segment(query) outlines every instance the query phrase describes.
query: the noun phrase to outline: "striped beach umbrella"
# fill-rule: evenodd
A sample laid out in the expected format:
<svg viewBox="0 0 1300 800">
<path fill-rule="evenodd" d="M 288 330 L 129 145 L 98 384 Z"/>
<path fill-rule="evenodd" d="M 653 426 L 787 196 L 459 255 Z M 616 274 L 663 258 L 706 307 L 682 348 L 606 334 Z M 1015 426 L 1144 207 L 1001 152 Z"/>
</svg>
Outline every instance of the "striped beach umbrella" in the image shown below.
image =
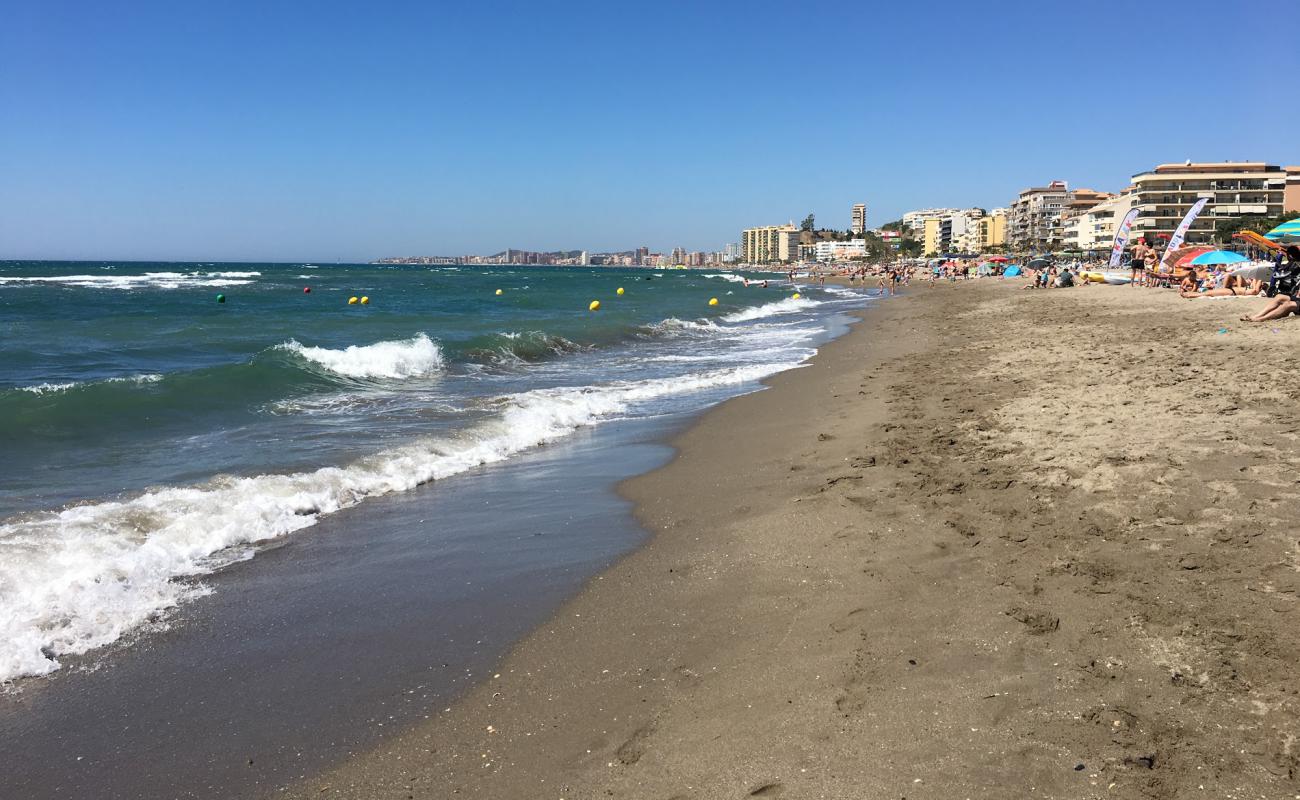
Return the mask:
<svg viewBox="0 0 1300 800">
<path fill-rule="evenodd" d="M 1300 217 L 1284 223 L 1265 234 L 1266 238 L 1277 242 L 1288 243 L 1300 242 Z"/>
</svg>

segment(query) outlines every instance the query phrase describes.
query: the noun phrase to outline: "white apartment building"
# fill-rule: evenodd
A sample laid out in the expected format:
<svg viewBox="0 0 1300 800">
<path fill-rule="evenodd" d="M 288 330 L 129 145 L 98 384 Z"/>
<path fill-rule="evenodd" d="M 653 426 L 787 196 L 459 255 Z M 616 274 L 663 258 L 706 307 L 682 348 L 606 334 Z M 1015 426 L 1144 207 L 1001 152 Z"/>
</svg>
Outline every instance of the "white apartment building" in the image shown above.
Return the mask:
<svg viewBox="0 0 1300 800">
<path fill-rule="evenodd" d="M 815 243 L 814 256 L 817 261 L 824 262 L 842 261 L 857 257 L 866 256 L 865 239 L 851 239 L 847 241 L 831 241 L 825 240 Z"/>
<path fill-rule="evenodd" d="M 902 226 L 910 231 L 912 238 L 921 239 L 924 233 L 926 220 L 931 219 L 939 220 L 959 211 L 959 209 L 947 208 L 934 208 L 911 211 L 906 213 L 902 216 Z"/>
</svg>

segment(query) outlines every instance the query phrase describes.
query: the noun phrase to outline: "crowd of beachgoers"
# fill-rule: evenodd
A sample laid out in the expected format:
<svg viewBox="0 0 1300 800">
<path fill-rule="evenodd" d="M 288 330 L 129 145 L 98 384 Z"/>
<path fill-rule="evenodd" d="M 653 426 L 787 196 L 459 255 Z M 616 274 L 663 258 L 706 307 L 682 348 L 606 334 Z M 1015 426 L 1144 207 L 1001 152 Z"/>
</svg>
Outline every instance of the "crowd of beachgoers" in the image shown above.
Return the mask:
<svg viewBox="0 0 1300 800">
<path fill-rule="evenodd" d="M 1071 288 L 1099 284 L 1123 285 L 1131 288 L 1176 289 L 1182 298 L 1195 299 L 1240 296 L 1268 298 L 1268 302 L 1258 312 L 1241 317 L 1242 321 L 1265 321 L 1300 313 L 1300 245 L 1293 244 L 1269 250 L 1253 249 L 1216 258 L 1217 250 L 1205 257 L 1207 248 L 1183 248 L 1163 253 L 1140 240 L 1123 258 L 1119 267 L 1111 267 L 1108 261 L 1046 257 L 1032 258 L 1020 266 L 1006 257 L 915 260 L 890 264 L 814 265 L 806 272 L 789 272 L 791 283 L 799 276 L 823 283 L 830 277 L 848 280 L 851 285 L 874 286 L 880 294 L 890 294 L 918 277 L 930 285 L 940 281 L 1019 277 L 1029 279 L 1025 289 Z"/>
</svg>

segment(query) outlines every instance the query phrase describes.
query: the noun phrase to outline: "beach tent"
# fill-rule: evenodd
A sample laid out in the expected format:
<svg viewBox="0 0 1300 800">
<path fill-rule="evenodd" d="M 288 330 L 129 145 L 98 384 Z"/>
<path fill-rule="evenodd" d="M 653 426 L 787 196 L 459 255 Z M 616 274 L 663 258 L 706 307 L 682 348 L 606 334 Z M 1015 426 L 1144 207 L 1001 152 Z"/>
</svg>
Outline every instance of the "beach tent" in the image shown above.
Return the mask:
<svg viewBox="0 0 1300 800">
<path fill-rule="evenodd" d="M 1278 226 L 1265 234 L 1266 238 L 1273 241 L 1283 243 L 1293 243 L 1300 242 L 1300 217 L 1284 223 Z"/>
<path fill-rule="evenodd" d="M 1021 274 L 1021 266 L 1013 264 L 1005 268 L 1003 275 L 1007 277 L 1014 277 Z"/>
<path fill-rule="evenodd" d="M 1229 251 L 1216 250 L 1203 253 L 1190 260 L 1190 264 L 1198 266 L 1232 264 L 1248 261 L 1246 257 L 1240 254 Z"/>
</svg>

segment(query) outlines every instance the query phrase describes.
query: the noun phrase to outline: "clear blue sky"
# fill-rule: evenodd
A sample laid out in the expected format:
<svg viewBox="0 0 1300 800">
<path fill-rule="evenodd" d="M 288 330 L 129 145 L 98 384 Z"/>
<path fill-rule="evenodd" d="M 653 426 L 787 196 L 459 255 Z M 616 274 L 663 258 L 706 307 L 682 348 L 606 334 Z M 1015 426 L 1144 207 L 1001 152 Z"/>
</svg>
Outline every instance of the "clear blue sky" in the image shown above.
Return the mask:
<svg viewBox="0 0 1300 800">
<path fill-rule="evenodd" d="M 1165 161 L 1248 159 L 1300 163 L 1300 105 L 1294 98 L 1300 59 L 1294 37 L 1295 1 L 818 3 L 814 2 L 333 2 L 82 2 L 0 0 L 0 258 L 268 260 L 365 260 L 386 255 L 484 253 L 505 249 L 719 248 L 745 226 L 797 220 L 812 210 L 824 225 L 847 228 L 850 203 L 866 200 L 872 226 L 922 206 L 1003 206 L 1022 187 L 1056 179 L 1104 190 L 1119 190 L 1131 174 Z"/>
</svg>

